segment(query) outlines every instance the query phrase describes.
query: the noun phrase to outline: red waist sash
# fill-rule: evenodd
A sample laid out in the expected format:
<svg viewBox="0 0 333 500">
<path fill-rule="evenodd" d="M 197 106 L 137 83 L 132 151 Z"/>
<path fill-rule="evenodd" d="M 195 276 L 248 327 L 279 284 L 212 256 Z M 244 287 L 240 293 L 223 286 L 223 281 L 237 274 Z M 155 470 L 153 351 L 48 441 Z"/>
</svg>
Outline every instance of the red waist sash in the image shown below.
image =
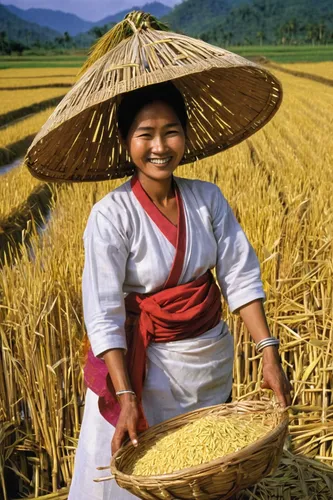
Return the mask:
<svg viewBox="0 0 333 500">
<path fill-rule="evenodd" d="M 142 407 L 142 394 L 146 371 L 146 350 L 150 342 L 167 342 L 181 340 L 196 337 L 211 329 L 219 323 L 221 316 L 221 294 L 210 271 L 208 271 L 203 275 L 191 282 L 183 284 L 149 295 L 130 293 L 125 300 L 127 314 L 126 329 L 128 349 L 126 356 L 127 367 L 133 390 L 136 394 L 139 407 L 139 416 L 138 431 L 144 431 L 147 427 Z M 119 417 L 120 408 L 107 368 L 103 360 L 95 357 L 90 349 L 84 371 L 86 385 L 99 396 L 99 410 L 103 417 L 115 427 Z"/>
</svg>

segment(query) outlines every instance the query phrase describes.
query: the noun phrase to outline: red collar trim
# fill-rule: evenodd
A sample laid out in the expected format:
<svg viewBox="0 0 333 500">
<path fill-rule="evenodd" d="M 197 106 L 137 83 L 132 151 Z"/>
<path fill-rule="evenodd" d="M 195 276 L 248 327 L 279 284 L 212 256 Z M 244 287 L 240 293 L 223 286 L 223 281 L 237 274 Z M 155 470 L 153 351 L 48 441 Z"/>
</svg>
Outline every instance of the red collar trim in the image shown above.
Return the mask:
<svg viewBox="0 0 333 500">
<path fill-rule="evenodd" d="M 185 256 L 186 244 L 186 223 L 184 206 L 179 189 L 175 182 L 175 190 L 178 209 L 178 225 L 176 228 L 169 220 L 154 204 L 143 188 L 137 176 L 136 175 L 131 178 L 131 186 L 133 193 L 149 217 L 150 217 L 170 243 L 175 247 L 176 251 L 171 270 L 167 280 L 163 288 L 169 288 L 177 285 L 182 273 Z"/>
<path fill-rule="evenodd" d="M 131 178 L 131 187 L 134 194 L 141 205 L 145 211 L 172 245 L 176 248 L 177 246 L 177 238 L 178 228 L 158 209 L 144 189 L 141 184 L 137 176 L 136 175 Z M 179 213 L 179 197 L 178 189 L 176 189 L 176 196 L 178 208 L 178 215 Z"/>
</svg>

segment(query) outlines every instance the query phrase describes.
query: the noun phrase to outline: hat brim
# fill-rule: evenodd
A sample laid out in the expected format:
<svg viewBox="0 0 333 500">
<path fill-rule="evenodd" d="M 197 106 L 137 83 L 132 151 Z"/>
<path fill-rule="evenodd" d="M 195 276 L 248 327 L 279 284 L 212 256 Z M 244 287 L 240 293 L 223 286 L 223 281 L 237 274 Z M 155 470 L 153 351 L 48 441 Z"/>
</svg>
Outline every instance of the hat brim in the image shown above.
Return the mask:
<svg viewBox="0 0 333 500">
<path fill-rule="evenodd" d="M 195 41 L 214 49 L 214 57 L 176 66 L 157 69 L 150 73 L 137 71 L 137 67 L 123 65 L 122 76 L 126 71 L 136 78 L 115 78 L 120 65 L 110 75 L 116 82 L 108 80 L 110 62 L 118 59 L 108 53 L 95 63 L 63 99 L 34 140 L 27 153 L 25 163 L 33 175 L 43 180 L 63 182 L 81 182 L 96 181 L 123 177 L 133 174 L 134 167 L 120 141 L 115 116 L 123 93 L 145 86 L 171 80 L 183 95 L 188 113 L 188 127 L 185 154 L 181 163 L 186 164 L 215 154 L 236 145 L 260 129 L 274 116 L 280 105 L 282 97 L 282 88 L 280 83 L 269 71 L 246 59 L 200 41 Z M 118 47 L 111 52 L 121 51 L 122 47 Z M 185 36 L 167 33 L 178 38 Z M 120 46 L 128 44 L 127 39 Z"/>
</svg>

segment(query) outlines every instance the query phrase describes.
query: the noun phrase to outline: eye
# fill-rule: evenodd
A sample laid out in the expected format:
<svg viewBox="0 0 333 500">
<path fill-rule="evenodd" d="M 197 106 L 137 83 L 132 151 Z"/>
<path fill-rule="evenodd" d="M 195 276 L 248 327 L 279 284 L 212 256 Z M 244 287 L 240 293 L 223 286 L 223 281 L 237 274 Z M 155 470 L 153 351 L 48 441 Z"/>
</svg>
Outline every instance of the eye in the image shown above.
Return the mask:
<svg viewBox="0 0 333 500">
<path fill-rule="evenodd" d="M 142 134 L 137 137 L 141 137 L 139 138 L 143 137 L 151 137 L 150 134 L 146 133 L 147 134 Z"/>
<path fill-rule="evenodd" d="M 166 133 L 168 134 L 175 134 L 179 133 L 178 130 L 171 130 Z"/>
</svg>

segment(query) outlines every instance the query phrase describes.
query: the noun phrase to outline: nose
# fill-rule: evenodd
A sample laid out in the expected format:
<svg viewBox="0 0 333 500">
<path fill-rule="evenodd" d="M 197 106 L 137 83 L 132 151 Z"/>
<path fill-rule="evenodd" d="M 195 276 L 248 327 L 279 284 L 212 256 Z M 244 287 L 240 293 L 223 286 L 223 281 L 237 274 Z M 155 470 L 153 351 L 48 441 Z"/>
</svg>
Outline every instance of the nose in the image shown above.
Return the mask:
<svg viewBox="0 0 333 500">
<path fill-rule="evenodd" d="M 167 150 L 166 145 L 163 137 L 159 135 L 156 135 L 153 140 L 152 145 L 152 152 L 158 154 L 164 153 Z"/>
</svg>

